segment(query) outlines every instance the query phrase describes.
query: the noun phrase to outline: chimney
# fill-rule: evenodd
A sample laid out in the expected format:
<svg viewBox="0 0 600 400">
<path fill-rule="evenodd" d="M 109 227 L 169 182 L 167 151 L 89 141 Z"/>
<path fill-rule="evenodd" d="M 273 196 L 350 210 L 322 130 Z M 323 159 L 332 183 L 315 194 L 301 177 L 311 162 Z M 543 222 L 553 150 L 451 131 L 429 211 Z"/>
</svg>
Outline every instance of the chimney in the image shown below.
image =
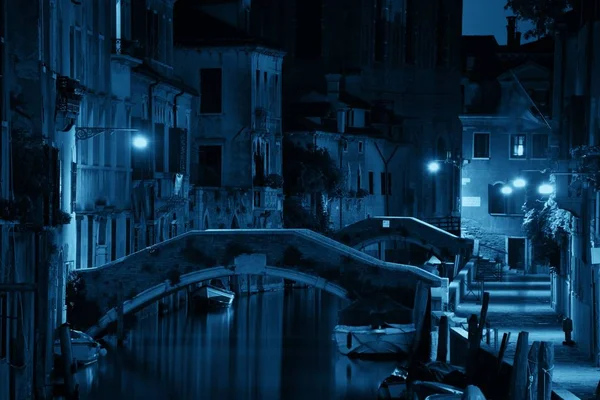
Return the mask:
<svg viewBox="0 0 600 400">
<path fill-rule="evenodd" d="M 506 28 L 507 32 L 507 46 L 510 47 L 515 47 L 516 37 L 516 17 L 514 16 L 505 17 L 507 18 L 507 24 Z"/>
<path fill-rule="evenodd" d="M 340 88 L 341 74 L 328 74 L 325 76 L 327 83 L 327 95 L 330 100 L 338 100 L 339 98 Z"/>
</svg>

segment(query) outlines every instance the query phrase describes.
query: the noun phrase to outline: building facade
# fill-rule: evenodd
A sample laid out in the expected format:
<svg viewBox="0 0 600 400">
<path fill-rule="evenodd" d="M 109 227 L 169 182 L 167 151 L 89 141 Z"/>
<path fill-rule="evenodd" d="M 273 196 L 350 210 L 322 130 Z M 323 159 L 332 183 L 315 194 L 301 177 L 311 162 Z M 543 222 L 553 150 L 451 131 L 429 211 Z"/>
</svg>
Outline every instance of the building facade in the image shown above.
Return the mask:
<svg viewBox="0 0 600 400">
<path fill-rule="evenodd" d="M 600 365 L 600 289 L 598 249 L 600 226 L 600 198 L 597 185 L 594 181 L 598 175 L 597 161 L 599 144 L 597 110 L 600 93 L 600 77 L 598 65 L 600 10 L 596 2 L 582 2 L 582 8 L 569 13 L 557 24 L 553 105 L 554 129 L 553 142 L 559 149 L 555 179 L 555 196 L 558 207 L 569 212 L 572 218 L 567 241 L 563 242 L 561 265 L 558 273 L 553 274 L 552 304 L 556 311 L 573 320 L 573 337 L 579 347 Z M 577 172 L 584 174 L 576 176 Z"/>
<path fill-rule="evenodd" d="M 372 123 L 378 124 L 380 130 L 412 143 L 413 150 L 403 164 L 402 171 L 393 171 L 395 175 L 405 175 L 409 178 L 408 190 L 414 192 L 415 206 L 410 215 L 425 219 L 458 215 L 459 174 L 456 169 L 445 165 L 438 174 L 431 176 L 427 170 L 428 162 L 450 155 L 451 160 L 460 157 L 462 131 L 458 117 L 460 110 L 460 58 L 457 52 L 460 42 L 462 15 L 462 1 L 421 1 L 407 0 L 377 1 L 373 0 L 247 1 L 230 0 L 213 5 L 207 11 L 216 18 L 227 19 L 257 36 L 265 38 L 286 51 L 284 93 L 287 104 L 296 102 L 313 91 L 325 93 L 327 89 L 327 74 L 342 74 L 346 92 L 369 103 L 372 114 Z M 433 26 L 437 29 L 424 28 Z"/>
<path fill-rule="evenodd" d="M 49 373 L 53 364 L 54 329 L 65 321 L 65 289 L 67 274 L 74 266 L 76 255 L 76 233 L 72 197 L 74 189 L 71 184 L 77 159 L 76 130 L 81 118 L 81 104 L 85 90 L 75 78 L 77 60 L 73 34 L 75 27 L 84 25 L 84 15 L 74 3 L 66 1 L 1 2 L 2 18 L 2 133 L 0 163 L 2 182 L 2 197 L 0 281 L 2 285 L 0 292 L 0 396 L 4 398 L 20 398 L 43 397 L 50 386 Z M 100 32 L 94 28 L 92 36 Z"/>
<path fill-rule="evenodd" d="M 553 42 L 546 38 L 522 46 L 510 40 L 508 46 L 499 46 L 492 36 L 465 36 L 463 40 L 464 73 L 463 84 L 463 112 L 461 119 L 463 126 L 463 156 L 466 161 L 461 168 L 461 231 L 464 236 L 478 240 L 480 255 L 493 260 L 499 258 L 511 268 L 533 273 L 548 269 L 536 263 L 531 244 L 522 229 L 524 213 L 523 207 L 528 196 L 537 195 L 530 189 L 537 187 L 547 176 L 541 172 L 551 167 L 550 138 L 552 133 L 551 114 L 552 60 Z M 513 20 L 509 19 L 509 38 L 517 33 L 510 28 Z"/>
<path fill-rule="evenodd" d="M 175 57 L 184 77 L 200 94 L 200 100 L 193 112 L 191 145 L 190 174 L 193 191 L 192 218 L 197 229 L 282 228 L 282 216 L 283 198 L 281 174 L 282 156 L 281 97 L 283 52 L 264 44 L 237 27 L 224 20 L 213 17 L 203 9 L 178 5 Z"/>
</svg>

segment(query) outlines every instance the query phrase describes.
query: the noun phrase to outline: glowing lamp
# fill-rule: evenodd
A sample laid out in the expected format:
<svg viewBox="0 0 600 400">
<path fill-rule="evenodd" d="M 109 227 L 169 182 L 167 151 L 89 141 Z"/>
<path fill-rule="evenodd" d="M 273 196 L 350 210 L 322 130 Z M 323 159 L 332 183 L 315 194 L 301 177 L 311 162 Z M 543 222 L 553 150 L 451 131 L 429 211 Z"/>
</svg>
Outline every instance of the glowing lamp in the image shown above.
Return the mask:
<svg viewBox="0 0 600 400">
<path fill-rule="evenodd" d="M 148 141 L 145 137 L 141 136 L 135 136 L 132 141 L 132 143 L 135 148 L 142 149 L 146 148 L 148 145 Z"/>
<path fill-rule="evenodd" d="M 501 189 L 501 193 L 505 195 L 510 195 L 513 191 L 513 189 L 509 186 L 503 186 Z"/>
<path fill-rule="evenodd" d="M 549 195 L 553 193 L 554 191 L 554 186 L 550 184 L 546 183 L 539 186 L 538 189 L 539 194 L 544 195 Z"/>
<path fill-rule="evenodd" d="M 427 169 L 428 167 L 429 172 L 434 173 L 438 172 L 440 169 L 441 168 L 439 163 L 434 161 L 429 163 Z"/>
<path fill-rule="evenodd" d="M 526 186 L 526 182 L 525 180 L 521 178 L 518 178 L 513 181 L 513 186 L 516 188 L 522 188 Z"/>
</svg>

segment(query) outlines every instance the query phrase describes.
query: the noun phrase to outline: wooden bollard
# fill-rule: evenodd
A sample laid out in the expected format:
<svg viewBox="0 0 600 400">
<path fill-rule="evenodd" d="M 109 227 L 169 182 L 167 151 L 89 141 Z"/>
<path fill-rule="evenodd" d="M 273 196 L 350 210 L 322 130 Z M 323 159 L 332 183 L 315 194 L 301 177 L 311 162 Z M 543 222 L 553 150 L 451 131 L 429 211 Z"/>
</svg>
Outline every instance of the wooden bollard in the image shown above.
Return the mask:
<svg viewBox="0 0 600 400">
<path fill-rule="evenodd" d="M 540 345 L 538 364 L 538 400 L 550 400 L 552 396 L 552 383 L 554 363 L 554 343 L 542 341 Z"/>
<path fill-rule="evenodd" d="M 540 341 L 534 341 L 531 346 L 529 350 L 528 357 L 528 381 L 527 400 L 537 400 L 538 396 L 538 365 L 540 345 Z"/>
<path fill-rule="evenodd" d="M 448 362 L 449 336 L 449 324 L 448 317 L 444 315 L 445 316 L 441 316 L 438 329 L 438 342 L 436 360 L 444 363 Z"/>
<path fill-rule="evenodd" d="M 468 321 L 468 350 L 466 371 L 467 375 L 467 382 L 474 383 L 477 369 L 477 357 L 480 346 L 479 328 L 478 325 L 477 316 L 474 314 L 472 314 Z"/>
<path fill-rule="evenodd" d="M 486 400 L 485 396 L 484 395 L 478 387 L 471 385 L 466 388 L 461 398 L 461 400 Z"/>
<path fill-rule="evenodd" d="M 528 352 L 528 332 L 520 332 L 517 341 L 509 389 L 509 400 L 518 400 L 527 399 L 526 394 L 528 378 L 527 373 L 528 362 L 527 358 Z"/>
<path fill-rule="evenodd" d="M 75 398 L 76 390 L 75 375 L 74 377 L 75 370 L 74 361 L 72 353 L 72 347 L 70 329 L 69 324 L 65 323 L 58 328 L 59 338 L 64 371 L 64 378 L 66 393 L 66 397 L 68 400 Z"/>
</svg>

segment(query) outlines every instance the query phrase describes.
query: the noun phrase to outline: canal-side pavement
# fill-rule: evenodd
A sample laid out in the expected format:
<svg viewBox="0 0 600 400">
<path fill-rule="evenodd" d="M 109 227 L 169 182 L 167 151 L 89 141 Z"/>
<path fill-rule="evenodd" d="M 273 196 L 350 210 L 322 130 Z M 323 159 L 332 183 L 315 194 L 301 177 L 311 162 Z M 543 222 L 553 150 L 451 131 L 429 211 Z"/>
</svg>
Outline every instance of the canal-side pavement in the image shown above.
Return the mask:
<svg viewBox="0 0 600 400">
<path fill-rule="evenodd" d="M 511 338 L 505 357 L 512 359 L 515 352 L 516 340 L 520 331 L 529 331 L 529 343 L 536 341 L 545 341 L 554 343 L 555 363 L 553 379 L 561 388 L 569 391 L 584 400 L 594 399 L 594 392 L 600 379 L 600 369 L 576 348 L 563 345 L 564 335 L 559 317 L 552 309 L 550 303 L 550 279 L 548 275 L 540 276 L 516 276 L 511 274 L 506 282 L 485 283 L 485 291 L 490 292 L 490 301 L 487 318 L 492 329 L 498 329 L 499 342 L 504 332 L 511 332 Z M 481 305 L 472 295 L 462 300 L 455 313 L 459 317 L 468 318 L 472 313 L 479 316 Z M 492 334 L 490 345 L 494 346 L 494 339 Z"/>
</svg>

